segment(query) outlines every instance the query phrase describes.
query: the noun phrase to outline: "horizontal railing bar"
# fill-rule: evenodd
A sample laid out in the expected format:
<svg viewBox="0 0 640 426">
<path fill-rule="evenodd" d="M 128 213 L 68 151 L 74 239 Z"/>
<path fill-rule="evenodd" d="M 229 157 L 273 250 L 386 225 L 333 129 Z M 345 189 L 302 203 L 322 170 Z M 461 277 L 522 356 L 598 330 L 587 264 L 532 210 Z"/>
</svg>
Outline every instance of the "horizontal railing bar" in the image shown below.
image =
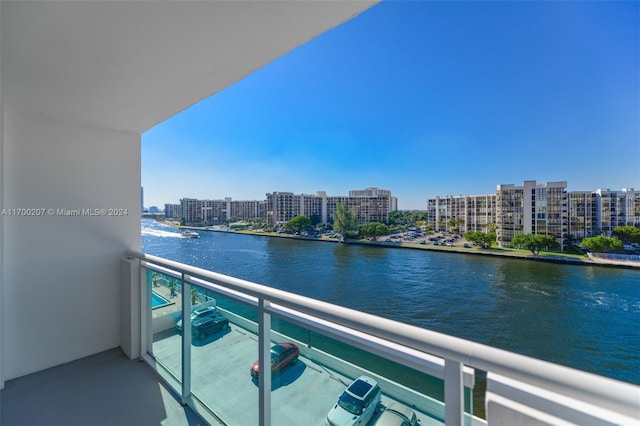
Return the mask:
<svg viewBox="0 0 640 426">
<path fill-rule="evenodd" d="M 347 343 L 395 362 L 399 362 L 421 372 L 444 380 L 444 359 L 409 348 L 330 322 L 272 303 L 266 310 L 270 314 L 301 326 Z M 259 300 L 252 296 L 247 296 L 239 292 L 227 289 L 217 284 L 211 284 L 202 279 L 186 276 L 185 281 L 224 297 L 230 298 L 247 306 L 257 308 Z M 465 367 L 465 387 L 474 388 L 474 369 L 470 367 Z"/>
<path fill-rule="evenodd" d="M 257 309 L 258 305 L 258 299 L 253 296 L 249 296 L 235 290 L 231 290 L 219 284 L 212 284 L 202 279 L 190 277 L 184 280 L 200 288 L 202 288 L 215 294 L 235 301 L 244 305 Z"/>
<path fill-rule="evenodd" d="M 127 251 L 128 255 L 166 267 L 258 298 L 262 298 L 291 309 L 373 335 L 407 347 L 477 368 L 489 372 L 495 372 L 546 389 L 561 393 L 635 418 L 638 413 L 638 401 L 640 397 L 640 387 L 630 384 L 503 350 L 358 311 L 302 296 L 162 258 L 133 251 Z"/>
<path fill-rule="evenodd" d="M 184 280 L 187 282 L 196 286 L 233 300 L 250 307 L 257 308 L 258 304 L 258 298 L 253 296 L 247 296 L 246 293 L 232 290 L 223 284 L 212 284 L 210 280 L 189 276 L 185 276 Z M 170 276 L 181 280 L 182 274 L 166 267 L 157 264 L 148 260 L 146 260 L 141 262 L 141 266 L 153 271 L 161 273 Z"/>
<path fill-rule="evenodd" d="M 443 380 L 444 376 L 444 362 L 441 358 L 382 339 L 323 319 L 305 314 L 274 304 L 269 309 L 270 314 L 322 334 L 397 363 L 400 363 L 415 370 Z M 474 388 L 474 369 L 470 367 L 465 367 L 465 387 Z"/>
<path fill-rule="evenodd" d="M 181 273 L 162 266 L 151 263 L 146 261 L 142 261 L 141 266 L 148 269 L 177 279 L 181 279 Z"/>
</svg>

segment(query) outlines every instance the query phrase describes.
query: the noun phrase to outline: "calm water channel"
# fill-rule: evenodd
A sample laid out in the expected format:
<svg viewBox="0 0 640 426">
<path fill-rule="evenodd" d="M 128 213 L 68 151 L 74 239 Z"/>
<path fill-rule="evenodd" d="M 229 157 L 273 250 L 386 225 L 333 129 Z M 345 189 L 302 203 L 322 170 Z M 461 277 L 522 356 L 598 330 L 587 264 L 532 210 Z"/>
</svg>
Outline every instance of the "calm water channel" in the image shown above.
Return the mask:
<svg viewBox="0 0 640 426">
<path fill-rule="evenodd" d="M 331 243 L 313 242 L 215 232 L 202 232 L 199 239 L 181 239 L 175 229 L 147 220 L 142 221 L 142 244 L 144 252 L 314 298 L 515 352 L 640 385 L 640 271 L 636 270 L 552 264 L 528 261 L 400 249 L 368 247 Z"/>
</svg>

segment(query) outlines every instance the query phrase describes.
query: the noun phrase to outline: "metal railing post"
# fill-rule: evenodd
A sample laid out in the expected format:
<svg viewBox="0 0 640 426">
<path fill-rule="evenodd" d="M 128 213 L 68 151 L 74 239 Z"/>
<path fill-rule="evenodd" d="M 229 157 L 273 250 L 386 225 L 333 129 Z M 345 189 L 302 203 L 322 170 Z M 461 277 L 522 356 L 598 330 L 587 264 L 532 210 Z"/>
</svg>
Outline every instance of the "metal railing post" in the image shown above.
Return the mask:
<svg viewBox="0 0 640 426">
<path fill-rule="evenodd" d="M 259 426 L 270 426 L 271 422 L 271 364 L 270 355 L 271 341 L 270 337 L 271 333 L 271 316 L 264 310 L 269 306 L 269 302 L 264 299 L 260 298 L 258 305 L 258 332 L 259 354 L 259 373 L 258 377 L 259 387 Z"/>
<path fill-rule="evenodd" d="M 444 376 L 445 422 L 447 426 L 457 425 L 455 426 L 462 426 L 464 417 L 464 398 L 463 375 L 463 365 L 459 362 L 454 361 L 449 359 L 445 359 Z"/>
<path fill-rule="evenodd" d="M 185 279 L 185 274 L 181 273 L 181 280 L 182 314 L 182 364 L 182 390 L 181 399 L 183 404 L 187 404 L 187 400 L 191 395 L 191 355 L 192 327 L 190 317 L 191 313 L 190 300 L 190 284 Z"/>
</svg>

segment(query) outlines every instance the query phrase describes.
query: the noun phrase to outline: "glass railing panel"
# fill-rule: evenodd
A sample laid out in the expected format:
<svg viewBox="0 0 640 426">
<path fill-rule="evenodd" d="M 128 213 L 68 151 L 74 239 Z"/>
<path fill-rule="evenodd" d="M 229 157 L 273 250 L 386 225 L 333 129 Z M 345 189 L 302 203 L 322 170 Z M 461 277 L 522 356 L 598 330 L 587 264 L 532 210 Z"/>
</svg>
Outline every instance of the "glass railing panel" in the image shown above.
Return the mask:
<svg viewBox="0 0 640 426">
<path fill-rule="evenodd" d="M 421 424 L 443 423 L 443 410 L 422 410 L 423 405 L 435 401 L 442 405 L 443 391 L 442 380 L 423 373 L 429 369 L 439 371 L 439 359 L 426 370 L 421 362 L 427 355 L 420 353 L 410 355 L 407 349 L 364 334 L 376 330 L 398 342 L 408 342 L 416 347 L 425 347 L 399 323 L 397 333 L 384 321 L 371 327 L 363 325 L 360 332 L 349 331 L 346 327 L 363 322 L 355 315 L 342 316 L 339 307 L 327 307 L 327 320 L 334 317 L 345 327 L 313 318 L 319 311 L 314 305 L 267 291 L 262 292 L 249 287 L 247 292 L 253 295 L 271 296 L 280 302 L 264 304 L 265 312 L 272 312 L 270 338 L 273 343 L 295 342 L 300 352 L 297 360 L 273 376 L 269 408 L 271 424 L 322 424 L 335 405 L 341 392 L 359 375 L 369 375 L 381 384 L 382 398 L 375 415 L 383 416 L 382 407 L 386 407 L 385 398 L 396 399 L 424 416 Z M 150 271 L 145 268 L 143 294 L 147 295 L 143 306 L 146 349 L 157 360 L 158 372 L 169 371 L 174 379 L 180 380 L 182 362 L 181 353 L 191 354 L 185 361 L 185 371 L 192 371 L 192 375 L 186 376 L 183 387 L 207 403 L 211 410 L 232 424 L 258 424 L 259 389 L 249 373 L 251 366 L 258 356 L 256 296 L 240 295 L 234 282 L 225 290 L 219 277 L 212 277 L 214 291 L 229 297 L 212 295 L 222 315 L 231 319 L 231 330 L 251 342 L 239 355 L 230 346 L 224 350 L 196 353 L 198 349 L 211 345 L 217 340 L 231 343 L 230 333 L 208 343 L 207 336 L 197 336 L 192 345 L 182 349 L 181 339 L 172 340 L 177 333 L 165 324 L 180 317 L 180 278 L 164 270 Z M 507 375 L 507 379 L 526 382 L 532 376 L 544 389 L 544 383 L 559 384 L 563 395 L 594 405 L 590 408 L 601 414 L 600 400 L 605 400 L 625 415 L 635 414 L 636 403 L 630 398 L 632 387 L 606 379 L 482 346 L 469 359 L 476 363 L 474 396 L 465 390 L 465 412 L 469 412 L 472 399 L 475 414 L 483 418 L 486 373 L 478 368 L 494 367 L 488 374 Z M 440 343 L 430 343 L 440 353 L 453 353 L 452 359 L 467 359 L 467 343 L 441 335 Z M 188 292 L 187 297 L 195 305 L 206 303 L 206 292 L 191 285 L 202 294 Z M 331 384 L 313 387 L 306 382 L 313 372 L 320 374 Z M 218 362 L 213 355 L 230 360 L 231 367 L 210 368 Z M 168 302 L 152 302 L 152 293 L 165 294 Z M 473 370 L 464 371 L 465 383 L 473 383 Z M 221 381 L 220 377 L 232 371 L 236 380 Z M 401 392 L 418 393 L 417 397 L 403 398 Z M 610 398 L 600 389 L 615 389 Z M 228 413 L 223 410 L 232 406 L 236 412 Z M 565 374 L 572 379 L 557 382 Z M 430 333 L 425 333 L 425 342 L 430 342 Z M 447 368 L 449 377 L 455 368 Z M 211 394 L 211 389 L 217 389 L 219 394 Z M 467 413 L 465 425 L 470 423 Z M 307 313 L 301 315 L 296 309 Z M 399 386 L 399 391 L 390 391 Z"/>
<path fill-rule="evenodd" d="M 257 310 L 253 307 L 242 304 L 191 284 L 191 294 L 192 312 L 202 313 L 203 317 L 192 321 L 191 372 L 191 391 L 193 396 L 206 406 L 211 413 L 225 424 L 258 425 L 258 389 L 257 382 L 252 380 L 251 371 L 253 363 L 258 359 L 257 321 Z"/>
<path fill-rule="evenodd" d="M 343 391 L 357 378 L 364 375 L 376 381 L 381 391 L 380 403 L 372 410 L 371 408 L 361 414 L 377 419 L 387 407 L 395 402 L 412 408 L 407 412 L 413 412 L 422 424 L 444 422 L 444 384 L 443 380 L 375 354 L 274 316 L 272 320 L 272 339 L 277 342 L 293 343 L 298 346 L 300 353 L 297 362 L 290 362 L 272 377 L 273 391 L 271 398 L 272 424 L 324 424 L 328 417 L 339 417 L 347 414 L 334 412 L 343 409 L 336 406 Z M 471 410 L 471 389 L 465 389 L 465 412 Z"/>
<path fill-rule="evenodd" d="M 146 269 L 146 275 L 148 294 L 147 303 L 151 310 L 151 320 L 150 331 L 152 335 L 150 352 L 158 365 L 157 371 L 166 378 L 168 383 L 174 387 L 177 393 L 182 393 L 179 385 L 182 381 L 182 362 L 181 339 L 178 327 L 182 316 L 182 298 L 181 294 L 182 286 L 180 278 L 164 273 Z"/>
</svg>

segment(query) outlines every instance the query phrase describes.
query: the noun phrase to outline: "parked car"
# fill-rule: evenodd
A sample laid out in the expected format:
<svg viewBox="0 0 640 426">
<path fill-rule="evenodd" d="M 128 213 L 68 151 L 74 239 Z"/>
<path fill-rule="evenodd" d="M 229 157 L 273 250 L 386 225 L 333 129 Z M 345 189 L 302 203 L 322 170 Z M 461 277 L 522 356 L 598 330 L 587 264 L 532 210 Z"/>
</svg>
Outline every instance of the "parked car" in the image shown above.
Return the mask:
<svg viewBox="0 0 640 426">
<path fill-rule="evenodd" d="M 381 390 L 376 381 L 368 376 L 360 376 L 353 382 L 348 387 L 339 397 L 338 401 L 330 411 L 327 416 L 326 423 L 329 426 L 338 426 L 365 425 L 371 420 L 375 413 L 381 400 Z"/>
<path fill-rule="evenodd" d="M 191 314 L 190 319 L 193 325 L 196 320 L 205 318 L 210 317 L 216 317 L 220 316 L 220 314 L 216 307 L 212 306 L 201 308 L 194 310 Z M 182 332 L 182 320 L 179 320 L 176 325 L 178 332 Z"/>
<path fill-rule="evenodd" d="M 209 335 L 218 331 L 224 330 L 229 327 L 229 321 L 226 317 L 218 316 L 216 317 L 206 317 L 200 318 L 192 322 L 192 335 L 194 339 L 202 340 Z"/>
<path fill-rule="evenodd" d="M 416 426 L 417 422 L 417 417 L 415 413 L 411 408 L 399 403 L 391 403 L 374 423 L 374 426 Z"/>
<path fill-rule="evenodd" d="M 292 365 L 296 363 L 300 354 L 298 345 L 292 342 L 285 343 L 280 343 L 273 346 L 270 351 L 271 357 L 271 367 L 272 373 L 279 372 L 287 366 Z M 250 371 L 251 377 L 256 380 L 258 379 L 259 369 L 259 360 L 256 360 L 253 364 Z"/>
</svg>

